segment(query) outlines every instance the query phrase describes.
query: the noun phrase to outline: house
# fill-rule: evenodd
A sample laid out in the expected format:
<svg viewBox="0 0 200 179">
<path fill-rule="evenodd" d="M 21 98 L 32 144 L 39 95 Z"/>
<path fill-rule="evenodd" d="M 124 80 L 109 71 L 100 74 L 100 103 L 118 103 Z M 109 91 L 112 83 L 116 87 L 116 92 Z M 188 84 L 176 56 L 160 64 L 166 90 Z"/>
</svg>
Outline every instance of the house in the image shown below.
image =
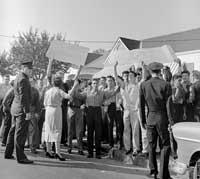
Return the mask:
<svg viewBox="0 0 200 179">
<path fill-rule="evenodd" d="M 176 54 L 181 60 L 181 61 L 186 63 L 188 64 L 188 68 L 190 68 L 190 71 L 194 69 L 199 70 L 200 68 L 200 28 L 195 28 L 197 29 L 193 29 L 185 31 L 160 36 L 141 40 L 141 47 L 144 48 L 149 48 L 156 47 L 164 45 L 170 45 Z"/>
<path fill-rule="evenodd" d="M 119 37 L 114 44 L 111 50 L 104 63 L 105 65 L 110 62 L 111 59 L 114 54 L 118 51 L 129 51 L 131 50 L 140 48 L 140 41 L 126 38 L 122 37 Z"/>
</svg>

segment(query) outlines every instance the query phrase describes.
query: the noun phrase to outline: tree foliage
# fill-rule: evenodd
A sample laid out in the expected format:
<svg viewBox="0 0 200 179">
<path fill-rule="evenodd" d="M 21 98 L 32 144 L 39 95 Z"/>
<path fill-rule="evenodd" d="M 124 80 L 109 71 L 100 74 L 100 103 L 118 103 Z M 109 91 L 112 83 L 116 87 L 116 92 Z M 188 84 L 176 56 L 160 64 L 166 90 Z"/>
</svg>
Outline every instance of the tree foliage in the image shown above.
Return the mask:
<svg viewBox="0 0 200 179">
<path fill-rule="evenodd" d="M 57 40 L 65 40 L 65 38 L 61 35 L 63 34 L 57 34 L 52 36 L 48 33 L 46 31 L 40 32 L 39 33 L 37 29 L 30 28 L 28 32 L 24 33 L 19 33 L 19 34 L 18 38 L 14 41 L 11 47 L 10 54 L 9 59 L 10 57 L 10 61 L 17 66 L 21 61 L 28 60 L 32 60 L 33 62 L 33 77 L 36 81 L 38 79 L 42 79 L 45 77 L 48 63 L 48 58 L 46 57 L 46 53 L 49 47 L 51 41 L 56 39 Z M 52 68 L 52 73 L 56 73 L 54 72 L 60 70 L 66 72 L 69 66 L 69 64 L 61 62 L 54 60 L 54 62 Z"/>
<path fill-rule="evenodd" d="M 6 73 L 7 74 L 13 75 L 14 74 L 12 62 L 9 60 L 9 56 L 7 52 L 6 53 L 5 51 L 1 53 L 0 56 L 0 73 L 3 77 Z"/>
</svg>

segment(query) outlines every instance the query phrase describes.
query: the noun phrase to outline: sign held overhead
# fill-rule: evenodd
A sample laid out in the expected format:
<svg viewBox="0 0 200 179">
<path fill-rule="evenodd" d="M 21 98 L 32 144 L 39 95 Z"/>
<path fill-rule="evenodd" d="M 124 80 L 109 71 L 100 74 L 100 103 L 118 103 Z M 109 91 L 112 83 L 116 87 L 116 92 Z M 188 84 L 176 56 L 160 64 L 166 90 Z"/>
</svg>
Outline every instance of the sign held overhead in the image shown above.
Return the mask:
<svg viewBox="0 0 200 179">
<path fill-rule="evenodd" d="M 53 40 L 55 41 L 52 41 L 48 50 L 46 54 L 47 57 L 51 59 L 55 59 L 59 61 L 68 62 L 66 63 L 71 63 L 78 66 L 81 65 L 85 65 L 85 62 L 88 54 L 89 48 L 81 46 L 70 44 L 68 44 L 63 41 Z"/>
</svg>

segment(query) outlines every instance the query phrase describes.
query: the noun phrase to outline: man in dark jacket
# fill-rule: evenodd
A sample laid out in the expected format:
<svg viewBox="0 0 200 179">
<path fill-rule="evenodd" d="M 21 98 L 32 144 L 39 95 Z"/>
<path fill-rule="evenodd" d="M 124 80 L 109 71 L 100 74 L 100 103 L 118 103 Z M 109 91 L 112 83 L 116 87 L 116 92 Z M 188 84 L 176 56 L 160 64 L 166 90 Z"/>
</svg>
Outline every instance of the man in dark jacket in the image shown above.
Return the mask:
<svg viewBox="0 0 200 179">
<path fill-rule="evenodd" d="M 142 119 L 142 127 L 147 129 L 147 134 L 149 145 L 149 157 L 150 177 L 157 178 L 158 171 L 157 167 L 156 154 L 157 140 L 159 136 L 161 143 L 161 148 L 160 171 L 160 179 L 170 179 L 170 176 L 168 168 L 170 149 L 170 144 L 168 128 L 168 122 L 166 108 L 166 103 L 168 98 L 171 94 L 171 86 L 165 81 L 160 79 L 161 70 L 163 66 L 161 63 L 154 62 L 148 65 L 151 71 L 152 77 L 151 79 L 141 83 L 139 94 L 140 103 L 140 107 L 139 107 Z M 147 119 L 145 113 L 145 105 L 147 105 L 148 112 Z"/>
<path fill-rule="evenodd" d="M 10 110 L 14 97 L 14 88 L 13 90 L 14 81 L 12 81 L 11 84 L 12 87 L 8 90 L 4 98 L 2 103 L 4 116 L 4 121 L 2 128 L 2 142 L 1 146 L 6 146 L 6 143 L 9 131 L 11 127 L 12 116 L 11 115 Z"/>
<path fill-rule="evenodd" d="M 32 62 L 30 61 L 25 61 L 21 62 L 22 67 L 21 70 L 17 76 L 14 83 L 14 99 L 11 108 L 12 122 L 12 126 L 9 132 L 5 153 L 5 159 L 14 159 L 13 155 L 14 145 L 15 143 L 17 163 L 28 164 L 33 163 L 33 161 L 29 160 L 25 154 L 24 151 L 24 147 L 27 135 L 28 129 L 29 121 L 31 118 L 30 110 L 31 88 L 29 80 L 29 76 L 31 75 L 32 71 Z"/>
</svg>

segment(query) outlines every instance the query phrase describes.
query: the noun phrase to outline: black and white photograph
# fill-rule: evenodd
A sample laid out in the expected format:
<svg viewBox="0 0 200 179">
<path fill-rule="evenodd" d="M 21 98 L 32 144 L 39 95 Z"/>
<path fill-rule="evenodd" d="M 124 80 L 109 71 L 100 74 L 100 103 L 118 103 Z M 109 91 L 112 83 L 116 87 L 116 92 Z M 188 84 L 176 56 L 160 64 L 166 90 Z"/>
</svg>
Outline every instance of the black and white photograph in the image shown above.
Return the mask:
<svg viewBox="0 0 200 179">
<path fill-rule="evenodd" d="M 194 0 L 31 0 L 0 0 L 0 179 L 147 179 L 200 179 L 200 0 Z"/>
</svg>

